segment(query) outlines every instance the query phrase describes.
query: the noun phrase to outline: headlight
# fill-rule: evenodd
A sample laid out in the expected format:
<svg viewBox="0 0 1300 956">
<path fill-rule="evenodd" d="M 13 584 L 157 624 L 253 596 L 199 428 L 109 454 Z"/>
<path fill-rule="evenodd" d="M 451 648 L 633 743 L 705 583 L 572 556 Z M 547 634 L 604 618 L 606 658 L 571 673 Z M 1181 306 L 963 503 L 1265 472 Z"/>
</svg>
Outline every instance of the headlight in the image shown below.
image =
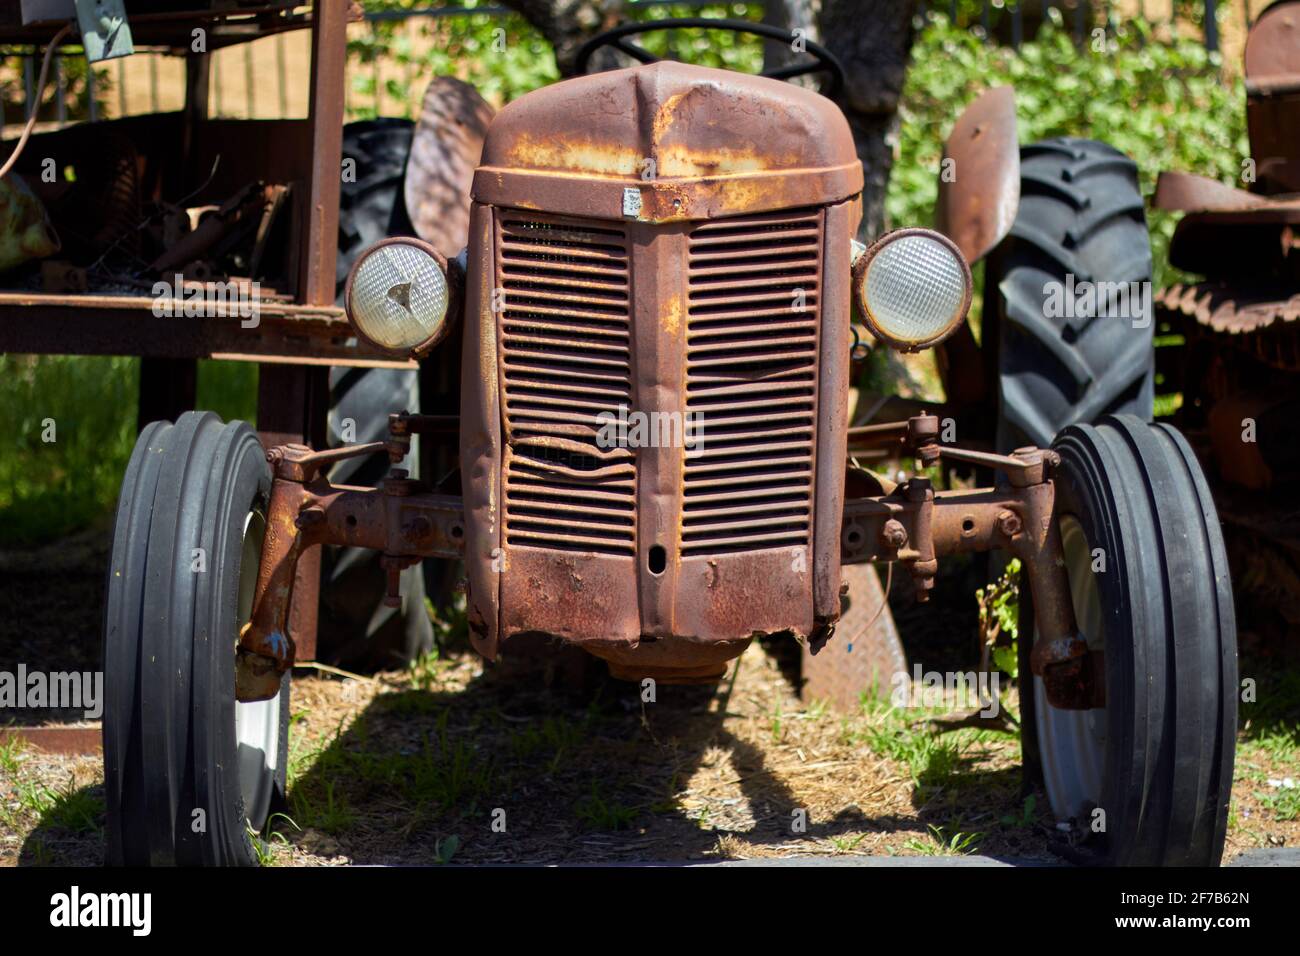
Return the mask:
<svg viewBox="0 0 1300 956">
<path fill-rule="evenodd" d="M 855 294 L 863 320 L 877 338 L 899 350 L 914 351 L 937 344 L 953 332 L 964 318 L 970 305 L 972 284 L 969 267 L 957 247 L 945 236 L 928 229 L 902 229 L 883 236 L 861 255 L 854 267 Z"/>
<path fill-rule="evenodd" d="M 396 238 L 381 241 L 365 251 L 350 270 L 345 291 L 345 305 L 350 321 L 360 336 L 385 351 L 407 355 L 425 352 L 440 340 L 448 328 L 449 289 L 446 260 L 431 246 L 421 240 L 410 238 Z"/>
</svg>

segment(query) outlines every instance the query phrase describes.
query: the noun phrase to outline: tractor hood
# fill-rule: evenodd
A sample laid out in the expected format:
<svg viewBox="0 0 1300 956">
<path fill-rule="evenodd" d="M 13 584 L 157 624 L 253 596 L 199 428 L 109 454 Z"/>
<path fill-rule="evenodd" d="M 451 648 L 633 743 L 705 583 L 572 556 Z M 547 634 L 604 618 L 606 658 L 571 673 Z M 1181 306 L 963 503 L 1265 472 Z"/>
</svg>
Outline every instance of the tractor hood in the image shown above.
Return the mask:
<svg viewBox="0 0 1300 956">
<path fill-rule="evenodd" d="M 816 93 L 781 81 L 667 61 L 576 78 L 535 91 L 506 106 L 495 118 L 487 134 L 473 194 L 476 201 L 611 218 L 635 218 L 652 221 L 697 218 L 845 199 L 861 191 L 863 178 L 848 124 L 835 104 Z"/>
</svg>

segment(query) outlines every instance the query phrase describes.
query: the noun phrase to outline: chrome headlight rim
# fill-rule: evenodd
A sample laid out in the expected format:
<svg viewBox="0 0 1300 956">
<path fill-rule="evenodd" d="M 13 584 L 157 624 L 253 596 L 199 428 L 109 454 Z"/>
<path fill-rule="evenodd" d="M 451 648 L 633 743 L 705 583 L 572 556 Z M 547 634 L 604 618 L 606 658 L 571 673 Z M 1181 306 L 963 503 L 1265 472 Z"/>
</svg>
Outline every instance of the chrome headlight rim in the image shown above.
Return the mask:
<svg viewBox="0 0 1300 956">
<path fill-rule="evenodd" d="M 454 282 L 448 259 L 431 244 L 417 237 L 397 236 L 380 240 L 365 248 L 350 267 L 344 286 L 343 302 L 349 325 L 357 337 L 373 349 L 386 355 L 410 359 L 417 359 L 425 355 L 447 337 L 453 324 L 452 319 L 459 307 L 458 284 Z M 386 247 L 397 245 L 410 246 L 431 257 L 441 272 L 446 283 L 447 305 L 442 320 L 434 332 L 416 345 L 408 347 L 393 347 L 377 341 L 368 335 L 354 316 L 353 303 L 354 282 L 361 267 L 370 257 Z"/>
<path fill-rule="evenodd" d="M 864 324 L 880 342 L 902 352 L 917 352 L 939 344 L 955 332 L 966 318 L 972 301 L 973 281 L 969 264 L 957 245 L 945 235 L 934 230 L 921 227 L 908 227 L 891 231 L 875 240 L 857 259 L 852 268 L 854 300 Z M 961 303 L 948 322 L 934 334 L 922 339 L 903 339 L 885 329 L 871 312 L 867 303 L 867 275 L 872 263 L 883 250 L 893 243 L 909 237 L 919 237 L 939 243 L 946 248 L 960 267 L 964 289 Z"/>
</svg>

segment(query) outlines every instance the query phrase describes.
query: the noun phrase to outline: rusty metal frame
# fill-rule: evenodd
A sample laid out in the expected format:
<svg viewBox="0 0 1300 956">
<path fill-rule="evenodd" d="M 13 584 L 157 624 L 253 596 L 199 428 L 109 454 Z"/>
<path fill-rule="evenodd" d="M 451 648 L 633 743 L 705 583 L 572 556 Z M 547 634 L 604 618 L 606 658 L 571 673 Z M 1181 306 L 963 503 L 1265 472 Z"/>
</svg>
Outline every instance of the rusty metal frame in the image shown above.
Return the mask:
<svg viewBox="0 0 1300 956">
<path fill-rule="evenodd" d="M 288 281 L 295 286 L 290 302 L 266 298 L 259 303 L 262 322 L 257 329 L 244 328 L 219 300 L 209 300 L 215 315 L 204 319 L 161 318 L 152 314 L 153 298 L 143 295 L 131 296 L 0 292 L 0 352 L 43 354 L 118 354 L 165 358 L 216 358 L 308 364 L 347 364 L 352 360 L 406 368 L 410 363 L 356 344 L 342 310 L 334 307 L 335 268 L 347 23 L 355 12 L 349 0 L 314 0 L 310 18 L 292 17 L 293 26 L 310 26 L 312 33 L 312 66 L 307 139 L 309 172 L 295 201 L 298 263 Z M 283 4 L 270 4 L 263 8 L 216 12 L 192 11 L 163 19 L 188 44 L 189 23 L 196 15 L 205 23 L 250 13 L 246 21 L 270 29 L 278 25 L 259 16 L 281 17 Z M 31 309 L 41 309 L 42 322 L 31 321 Z M 0 22 L 0 32 L 7 28 L 31 30 Z M 259 34 L 250 32 L 240 38 L 251 41 Z"/>
<path fill-rule="evenodd" d="M 924 414 L 902 422 L 875 426 L 858 441 L 897 446 L 925 465 L 944 459 L 983 464 L 1005 474 L 1007 486 L 936 494 L 928 478 L 917 475 L 879 495 L 851 498 L 844 503 L 838 538 L 840 563 L 899 562 L 915 580 L 918 600 L 926 600 L 942 557 L 1003 548 L 1021 559 L 1033 600 L 1037 635 L 1031 654 L 1031 670 L 1045 679 L 1049 700 L 1063 709 L 1103 706 L 1104 689 L 1098 652 L 1090 652 L 1077 630 L 1054 510 L 1054 487 L 1049 476 L 1059 460 L 1053 452 L 1028 447 L 1006 456 L 937 444 L 938 419 Z M 382 552 L 389 575 L 389 602 L 397 603 L 399 570 L 425 558 L 463 558 L 470 526 L 462 497 L 433 493 L 398 468 L 377 489 L 332 485 L 321 475 L 326 466 L 344 458 L 385 452 L 395 464 L 406 455 L 411 433 L 447 428 L 448 423 L 435 417 L 392 415 L 389 440 L 318 452 L 301 445 L 278 446 L 268 453 L 274 472 L 267 529 L 251 619 L 240 632 L 236 693 L 240 700 L 264 699 L 277 693 L 281 674 L 294 664 L 296 649 L 289 619 L 297 565 L 310 548 L 322 544 L 367 548 Z M 668 678 L 705 678 L 734 652 L 734 641 L 721 636 L 689 643 L 694 652 L 682 658 L 679 647 L 666 665 Z M 815 654 L 833 632 L 839 609 L 810 643 Z M 606 656 L 600 642 L 575 634 L 569 639 L 599 656 Z"/>
<path fill-rule="evenodd" d="M 276 3 L 218 11 L 191 10 L 133 17 L 138 45 L 158 44 L 189 52 L 190 28 L 198 21 L 222 35 L 209 49 L 287 29 L 310 26 L 312 39 L 309 111 L 305 126 L 297 120 L 291 144 L 302 149 L 303 176 L 296 183 L 286 283 L 290 294 L 266 296 L 258 302 L 259 324 L 250 329 L 224 299 L 207 297 L 207 318 L 156 316 L 152 296 L 0 292 L 0 352 L 42 354 L 137 355 L 149 360 L 142 375 L 141 411 L 153 418 L 171 418 L 193 407 L 196 358 L 260 362 L 263 379 L 293 382 L 292 394 L 317 393 L 325 365 L 413 367 L 414 362 L 360 346 L 342 310 L 334 307 L 347 25 L 360 12 L 350 0 L 313 0 L 309 17 L 293 13 L 288 4 Z M 312 432 L 325 421 L 318 403 L 288 404 L 283 389 L 259 390 L 259 421 L 274 422 L 275 440 L 313 440 Z M 197 129 L 236 135 L 241 121 L 211 121 L 206 118 L 207 55 L 187 57 L 187 104 L 178 138 L 183 149 L 191 147 Z M 309 656 L 314 645 L 319 550 L 302 563 L 295 614 Z M 0 16 L 0 37 L 47 37 L 48 26 L 21 27 L 8 13 Z M 253 153 L 255 161 L 266 161 L 266 151 Z"/>
</svg>

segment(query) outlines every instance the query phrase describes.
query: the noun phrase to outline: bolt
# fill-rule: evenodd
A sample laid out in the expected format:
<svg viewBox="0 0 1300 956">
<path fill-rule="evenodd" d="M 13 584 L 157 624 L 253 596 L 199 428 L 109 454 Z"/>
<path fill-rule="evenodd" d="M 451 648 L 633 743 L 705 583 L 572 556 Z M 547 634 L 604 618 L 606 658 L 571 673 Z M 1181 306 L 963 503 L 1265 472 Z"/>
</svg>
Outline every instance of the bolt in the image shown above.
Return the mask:
<svg viewBox="0 0 1300 956">
<path fill-rule="evenodd" d="M 1021 531 L 1022 527 L 1021 519 L 1014 512 L 1007 510 L 1003 510 L 998 515 L 997 519 L 1000 532 L 1005 536 L 1009 538 L 1013 537 Z"/>
<path fill-rule="evenodd" d="M 881 531 L 881 541 L 887 548 L 896 551 L 904 547 L 908 540 L 907 532 L 903 525 L 897 519 L 889 519 L 884 524 Z"/>
<path fill-rule="evenodd" d="M 426 515 L 417 515 L 404 525 L 403 532 L 408 540 L 418 542 L 427 537 L 433 530 L 432 524 Z"/>
</svg>

